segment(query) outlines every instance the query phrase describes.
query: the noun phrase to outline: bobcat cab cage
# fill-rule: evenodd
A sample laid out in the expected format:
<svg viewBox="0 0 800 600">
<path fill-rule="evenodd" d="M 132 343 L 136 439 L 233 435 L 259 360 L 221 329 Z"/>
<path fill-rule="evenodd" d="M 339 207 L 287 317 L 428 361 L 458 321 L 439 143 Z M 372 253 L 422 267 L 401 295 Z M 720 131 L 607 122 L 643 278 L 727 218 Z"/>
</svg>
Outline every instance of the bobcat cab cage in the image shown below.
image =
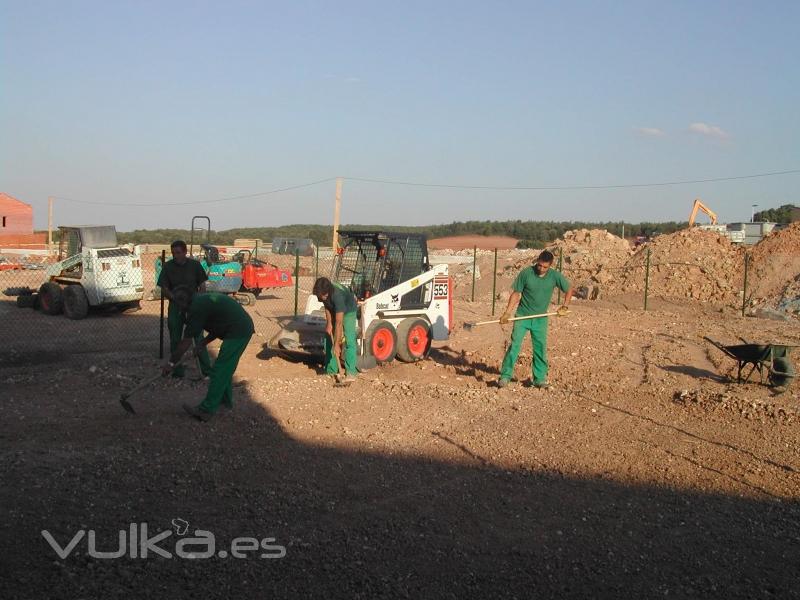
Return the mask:
<svg viewBox="0 0 800 600">
<path fill-rule="evenodd" d="M 429 270 L 426 236 L 420 234 L 358 231 L 339 231 L 339 246 L 333 272 L 333 280 L 350 288 L 359 300 L 364 300 L 382 292 Z M 402 308 L 412 308 L 421 304 L 423 289 L 421 288 L 403 296 L 401 304 Z"/>
</svg>

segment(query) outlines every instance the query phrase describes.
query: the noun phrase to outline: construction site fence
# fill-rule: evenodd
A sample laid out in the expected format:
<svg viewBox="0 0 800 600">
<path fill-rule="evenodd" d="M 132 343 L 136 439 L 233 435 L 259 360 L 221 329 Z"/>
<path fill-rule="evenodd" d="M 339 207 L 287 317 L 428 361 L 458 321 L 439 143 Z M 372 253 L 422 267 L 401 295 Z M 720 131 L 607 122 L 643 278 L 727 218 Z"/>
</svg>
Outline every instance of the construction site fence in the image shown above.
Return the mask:
<svg viewBox="0 0 800 600">
<path fill-rule="evenodd" d="M 578 298 L 589 300 L 623 294 L 639 294 L 642 310 L 647 311 L 653 298 L 659 298 L 692 302 L 731 303 L 745 315 L 752 302 L 752 290 L 754 286 L 752 253 L 744 253 L 740 271 L 741 277 L 734 280 L 723 280 L 701 264 L 694 262 L 654 261 L 649 247 L 631 264 L 620 267 L 586 268 L 576 267 L 565 262 L 562 248 L 555 251 L 555 267 L 568 279 Z M 498 268 L 498 249 L 492 250 L 487 258 L 487 250 L 472 249 L 470 260 L 451 268 L 451 276 L 468 284 L 468 292 L 461 298 L 474 302 L 491 302 L 491 316 L 504 311 L 514 278 L 520 269 Z M 694 289 L 688 289 L 682 294 L 664 282 L 665 277 L 654 277 L 662 269 L 669 270 L 672 281 L 685 280 L 690 273 L 695 280 L 699 279 Z M 611 283 L 596 281 L 598 271 L 602 271 L 604 277 L 610 277 L 615 280 Z M 560 305 L 563 297 L 561 290 L 557 289 L 552 300 Z M 491 277 L 491 285 L 481 285 L 481 279 L 487 275 Z M 531 253 L 529 266 L 536 262 L 537 253 Z M 490 265 L 488 275 L 485 268 Z"/>
<path fill-rule="evenodd" d="M 168 350 L 169 336 L 161 318 L 162 306 L 160 291 L 156 285 L 156 263 L 162 253 L 151 252 L 140 255 L 142 278 L 143 298 L 140 303 L 111 307 L 91 307 L 84 318 L 71 319 L 61 310 L 55 315 L 47 314 L 38 297 L 41 286 L 47 280 L 46 269 L 56 258 L 46 255 L 0 255 L 0 364 L 10 356 L 36 356 L 22 353 L 56 350 L 63 352 L 83 352 L 134 349 L 160 356 Z M 256 332 L 252 343 L 264 345 L 293 317 L 304 312 L 316 277 L 332 275 L 334 256 L 331 248 L 320 248 L 312 256 L 268 254 L 260 256 L 261 260 L 291 275 L 288 285 L 262 290 L 254 302 L 244 307 L 254 321 Z M 500 251 L 480 251 L 476 248 L 456 256 L 431 253 L 430 260 L 432 264 L 448 263 L 456 302 L 486 303 L 485 311 L 495 315 L 503 312 L 513 280 L 519 269 L 498 265 Z M 653 277 L 658 269 L 670 269 L 672 278 L 680 279 L 682 272 L 703 273 L 702 266 L 690 263 L 657 263 L 648 252 L 641 253 L 641 263 L 617 269 L 606 269 L 624 283 L 614 287 L 613 291 L 640 294 L 642 310 L 648 310 L 650 298 L 667 296 L 663 278 Z M 728 286 L 728 297 L 735 297 L 742 314 L 747 310 L 753 281 L 752 258 L 748 255 L 741 268 L 742 280 L 722 282 L 713 274 L 706 273 L 708 287 Z M 557 251 L 556 265 L 579 292 L 592 293 L 592 272 L 565 263 L 563 255 Z M 103 288 L 114 289 L 119 283 L 119 272 L 95 273 Z M 524 258 L 524 265 L 533 264 L 537 253 L 530 253 L 530 263 Z M 552 300 L 562 302 L 559 291 Z M 688 293 L 685 300 L 693 301 Z M 598 287 L 606 293 L 602 283 Z"/>
</svg>

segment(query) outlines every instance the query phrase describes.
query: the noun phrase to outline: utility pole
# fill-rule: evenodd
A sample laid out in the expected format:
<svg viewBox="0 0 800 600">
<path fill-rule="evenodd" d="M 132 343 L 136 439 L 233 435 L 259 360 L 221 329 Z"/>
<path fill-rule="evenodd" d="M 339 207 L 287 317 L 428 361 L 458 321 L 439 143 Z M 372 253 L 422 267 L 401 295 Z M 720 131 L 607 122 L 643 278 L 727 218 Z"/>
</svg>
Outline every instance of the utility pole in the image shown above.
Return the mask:
<svg viewBox="0 0 800 600">
<path fill-rule="evenodd" d="M 343 181 L 341 177 L 337 177 L 336 181 L 335 206 L 333 232 L 333 239 L 332 243 L 334 255 L 338 248 L 338 236 L 340 221 L 341 202 L 342 192 L 342 183 Z"/>
<path fill-rule="evenodd" d="M 48 198 L 48 255 L 52 253 L 52 249 L 53 241 L 52 236 L 53 214 L 53 202 L 54 198 L 50 195 Z"/>
<path fill-rule="evenodd" d="M 754 222 L 755 208 L 758 207 L 758 204 L 752 204 L 751 209 L 751 223 Z"/>
</svg>

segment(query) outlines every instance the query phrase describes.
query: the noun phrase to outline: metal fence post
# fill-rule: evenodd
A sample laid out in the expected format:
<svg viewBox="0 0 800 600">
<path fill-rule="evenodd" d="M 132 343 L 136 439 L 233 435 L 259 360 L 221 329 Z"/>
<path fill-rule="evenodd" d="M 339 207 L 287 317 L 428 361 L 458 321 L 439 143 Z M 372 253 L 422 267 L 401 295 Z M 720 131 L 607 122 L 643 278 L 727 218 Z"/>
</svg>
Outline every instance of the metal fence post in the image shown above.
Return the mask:
<svg viewBox="0 0 800 600">
<path fill-rule="evenodd" d="M 647 311 L 648 305 L 649 281 L 650 259 L 651 251 L 648 247 L 646 254 L 645 276 L 644 299 L 644 311 Z"/>
<path fill-rule="evenodd" d="M 563 259 L 563 247 L 560 247 L 559 250 L 558 271 L 562 273 Z M 558 296 L 557 304 L 561 306 L 561 290 L 559 287 L 558 292 Z"/>
<path fill-rule="evenodd" d="M 319 246 L 315 244 L 315 267 L 314 274 L 315 282 L 317 278 L 318 280 L 319 274 Z"/>
<path fill-rule="evenodd" d="M 747 303 L 748 276 L 749 266 L 749 255 L 745 250 L 744 267 L 743 297 L 742 300 L 742 316 L 745 316 Z"/>
<path fill-rule="evenodd" d="M 475 300 L 476 273 L 477 265 L 477 246 L 474 246 L 473 255 L 473 263 L 472 280 L 472 284 L 471 301 L 474 302 Z"/>
<path fill-rule="evenodd" d="M 159 287 L 160 297 L 160 313 L 159 336 L 159 359 L 164 359 L 164 316 L 165 298 L 162 290 Z M 166 258 L 166 252 L 162 248 L 161 259 L 161 270 L 163 271 Z M 158 282 L 156 279 L 156 285 Z"/>
<path fill-rule="evenodd" d="M 300 260 L 299 249 L 295 251 L 295 278 L 294 301 L 294 316 L 297 316 L 298 312 L 299 294 L 300 268 Z"/>
<path fill-rule="evenodd" d="M 492 296 L 492 310 L 491 315 L 493 316 L 495 315 L 496 293 L 497 264 L 498 248 L 494 248 L 494 264 L 493 273 Z"/>
</svg>

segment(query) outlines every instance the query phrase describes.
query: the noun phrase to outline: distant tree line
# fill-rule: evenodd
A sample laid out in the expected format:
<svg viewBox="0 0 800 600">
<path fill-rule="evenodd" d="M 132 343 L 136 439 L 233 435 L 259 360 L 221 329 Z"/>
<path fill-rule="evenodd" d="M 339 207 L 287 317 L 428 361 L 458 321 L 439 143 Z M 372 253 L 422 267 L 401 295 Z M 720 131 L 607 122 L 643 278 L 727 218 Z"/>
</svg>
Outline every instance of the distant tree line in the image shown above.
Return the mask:
<svg viewBox="0 0 800 600">
<path fill-rule="evenodd" d="M 466 235 L 506 236 L 519 239 L 518 247 L 541 247 L 562 236 L 567 231 L 575 229 L 605 229 L 616 235 L 622 235 L 624 225 L 625 237 L 630 238 L 640 235 L 651 236 L 655 234 L 671 233 L 687 226 L 687 222 L 642 223 L 600 222 L 553 222 L 516 220 L 512 221 L 469 221 L 427 226 L 345 225 L 340 226 L 340 230 L 373 230 L 400 231 L 425 234 L 430 238 Z M 235 239 L 260 239 L 267 243 L 278 237 L 311 238 L 317 245 L 328 246 L 332 244 L 332 229 L 330 225 L 309 225 L 297 224 L 274 227 L 238 228 L 210 232 L 211 243 L 223 245 L 232 244 Z M 190 243 L 190 231 L 183 229 L 153 229 L 118 233 L 121 243 L 138 243 L 167 244 L 176 239 L 182 239 Z M 205 232 L 195 232 L 194 239 L 196 244 L 205 242 Z"/>
<path fill-rule="evenodd" d="M 755 213 L 754 217 L 754 221 L 759 222 L 791 223 L 791 214 L 795 206 L 791 204 L 786 204 L 777 208 L 769 209 Z"/>
</svg>

